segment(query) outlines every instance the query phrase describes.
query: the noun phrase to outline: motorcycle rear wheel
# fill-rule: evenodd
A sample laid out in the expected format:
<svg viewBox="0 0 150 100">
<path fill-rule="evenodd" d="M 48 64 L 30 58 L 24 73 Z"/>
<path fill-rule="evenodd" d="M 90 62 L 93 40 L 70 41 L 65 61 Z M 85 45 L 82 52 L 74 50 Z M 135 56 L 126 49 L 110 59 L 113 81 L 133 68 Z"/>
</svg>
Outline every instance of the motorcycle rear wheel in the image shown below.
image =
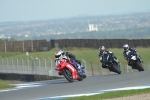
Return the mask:
<svg viewBox="0 0 150 100">
<path fill-rule="evenodd" d="M 72 73 L 68 70 L 70 69 L 67 69 L 67 68 L 63 70 L 63 74 L 66 79 L 70 82 L 74 82 L 73 81 Z"/>
</svg>

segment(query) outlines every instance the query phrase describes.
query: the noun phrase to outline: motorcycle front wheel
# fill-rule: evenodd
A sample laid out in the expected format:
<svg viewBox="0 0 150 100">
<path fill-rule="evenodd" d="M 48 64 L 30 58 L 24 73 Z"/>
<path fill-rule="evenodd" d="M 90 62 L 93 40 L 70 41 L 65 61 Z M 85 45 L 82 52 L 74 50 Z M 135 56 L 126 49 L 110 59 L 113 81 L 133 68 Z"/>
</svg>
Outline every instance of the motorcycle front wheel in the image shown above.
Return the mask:
<svg viewBox="0 0 150 100">
<path fill-rule="evenodd" d="M 140 71 L 144 71 L 144 68 L 143 68 L 141 63 L 138 61 L 137 60 L 136 66 L 139 72 Z"/>
<path fill-rule="evenodd" d="M 70 69 L 67 69 L 67 68 L 63 70 L 63 74 L 66 79 L 70 82 L 74 82 L 73 81 L 72 73 L 68 70 Z"/>
<path fill-rule="evenodd" d="M 118 65 L 114 63 L 113 66 L 114 69 L 116 73 L 121 74 L 121 71 Z"/>
</svg>

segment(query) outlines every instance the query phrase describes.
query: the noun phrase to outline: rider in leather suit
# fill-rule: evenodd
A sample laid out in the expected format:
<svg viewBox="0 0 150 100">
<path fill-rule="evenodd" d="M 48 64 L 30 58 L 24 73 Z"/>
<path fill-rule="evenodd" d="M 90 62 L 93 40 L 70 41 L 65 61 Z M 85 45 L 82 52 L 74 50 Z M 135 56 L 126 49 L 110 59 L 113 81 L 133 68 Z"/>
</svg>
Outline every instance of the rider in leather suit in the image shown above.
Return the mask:
<svg viewBox="0 0 150 100">
<path fill-rule="evenodd" d="M 117 59 L 117 57 L 115 57 L 115 55 L 110 51 L 106 49 L 105 48 L 104 46 L 100 46 L 99 49 L 100 50 L 99 55 L 100 61 L 102 64 L 102 68 L 107 68 L 106 64 L 107 62 L 105 58 L 104 60 L 104 55 L 109 53 L 113 54 L 111 55 Z"/>
<path fill-rule="evenodd" d="M 81 73 L 79 69 L 83 66 L 81 66 L 81 61 L 76 59 L 75 55 L 69 52 L 65 52 L 62 48 L 60 51 L 62 54 L 63 55 L 67 56 L 68 58 L 69 56 L 70 61 L 73 62 L 73 65 L 77 70 L 80 75 Z"/>
<path fill-rule="evenodd" d="M 123 49 L 124 47 L 123 57 L 124 55 L 124 57 L 127 61 L 129 66 L 131 66 L 130 62 L 129 61 L 129 57 L 128 56 L 129 52 L 133 52 L 136 53 L 136 50 L 134 48 L 130 48 L 128 44 L 124 44 Z M 132 68 L 134 67 L 133 65 Z"/>
</svg>

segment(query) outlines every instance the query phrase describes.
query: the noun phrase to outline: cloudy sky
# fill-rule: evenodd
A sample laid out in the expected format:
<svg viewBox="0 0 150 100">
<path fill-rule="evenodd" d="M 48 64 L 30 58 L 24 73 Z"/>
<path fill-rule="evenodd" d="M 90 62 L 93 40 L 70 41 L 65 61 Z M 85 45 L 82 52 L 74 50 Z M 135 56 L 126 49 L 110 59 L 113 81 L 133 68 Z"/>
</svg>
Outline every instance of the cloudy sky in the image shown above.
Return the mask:
<svg viewBox="0 0 150 100">
<path fill-rule="evenodd" d="M 123 14 L 135 13 L 150 12 L 150 0 L 0 0 L 0 22 L 19 21 L 23 21 L 42 20 L 47 20 L 65 18 L 77 17 L 84 16 L 106 15 Z"/>
</svg>

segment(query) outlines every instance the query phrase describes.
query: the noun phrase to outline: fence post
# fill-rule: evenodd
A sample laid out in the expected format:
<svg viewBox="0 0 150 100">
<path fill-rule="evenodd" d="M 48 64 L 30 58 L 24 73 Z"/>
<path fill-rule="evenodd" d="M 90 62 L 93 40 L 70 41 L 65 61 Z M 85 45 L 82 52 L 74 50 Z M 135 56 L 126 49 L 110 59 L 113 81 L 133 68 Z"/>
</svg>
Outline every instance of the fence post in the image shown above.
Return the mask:
<svg viewBox="0 0 150 100">
<path fill-rule="evenodd" d="M 102 75 L 102 71 L 100 67 L 100 62 L 98 62 L 98 67 L 100 75 Z"/>
<path fill-rule="evenodd" d="M 3 62 L 3 58 L 0 56 L 0 57 L 2 60 L 1 64 L 2 66 L 2 72 L 4 72 Z"/>
<path fill-rule="evenodd" d="M 37 73 L 41 74 L 40 73 L 41 70 L 40 65 L 40 59 L 38 58 L 35 59 L 38 60 L 38 69 Z M 40 72 L 38 72 L 38 71 L 39 71 Z"/>
<path fill-rule="evenodd" d="M 47 71 L 46 64 L 46 60 L 43 56 L 43 58 L 45 62 L 45 73 Z"/>
<path fill-rule="evenodd" d="M 84 64 L 85 73 L 87 73 L 86 65 L 86 61 L 83 59 L 81 60 L 85 63 Z"/>
<path fill-rule="evenodd" d="M 10 72 L 11 74 L 11 68 L 9 68 L 8 63 L 8 58 L 6 56 L 6 66 L 4 66 L 8 68 L 8 74 Z"/>
<path fill-rule="evenodd" d="M 94 75 L 93 65 L 92 60 L 91 62 L 90 60 L 91 64 L 92 76 Z"/>
<path fill-rule="evenodd" d="M 25 68 L 23 58 L 19 57 L 21 58 L 21 62 L 23 71 L 21 72 L 24 72 L 25 75 Z"/>
<path fill-rule="evenodd" d="M 27 61 L 27 69 L 28 75 L 30 73 L 29 70 L 29 58 L 25 57 L 25 58 Z"/>
<path fill-rule="evenodd" d="M 18 62 L 18 58 L 15 57 L 16 61 L 16 65 L 18 73 L 19 75 L 19 71 Z"/>
<path fill-rule="evenodd" d="M 53 59 L 49 58 L 51 63 L 51 70 L 49 72 L 49 77 L 51 73 L 52 77 L 53 75 L 53 67 L 52 60 Z"/>
<path fill-rule="evenodd" d="M 124 72 L 127 72 L 128 69 L 127 68 L 125 60 L 124 62 Z"/>
<path fill-rule="evenodd" d="M 34 69 L 35 65 L 35 62 L 33 57 L 31 57 L 32 61 L 32 74 L 34 74 L 34 71 L 35 67 Z"/>
<path fill-rule="evenodd" d="M 13 59 L 10 57 L 12 63 L 11 64 L 11 68 L 12 74 L 14 70 L 13 65 Z"/>
<path fill-rule="evenodd" d="M 142 62 L 142 66 L 144 70 L 146 70 L 144 64 L 144 62 Z"/>
</svg>

